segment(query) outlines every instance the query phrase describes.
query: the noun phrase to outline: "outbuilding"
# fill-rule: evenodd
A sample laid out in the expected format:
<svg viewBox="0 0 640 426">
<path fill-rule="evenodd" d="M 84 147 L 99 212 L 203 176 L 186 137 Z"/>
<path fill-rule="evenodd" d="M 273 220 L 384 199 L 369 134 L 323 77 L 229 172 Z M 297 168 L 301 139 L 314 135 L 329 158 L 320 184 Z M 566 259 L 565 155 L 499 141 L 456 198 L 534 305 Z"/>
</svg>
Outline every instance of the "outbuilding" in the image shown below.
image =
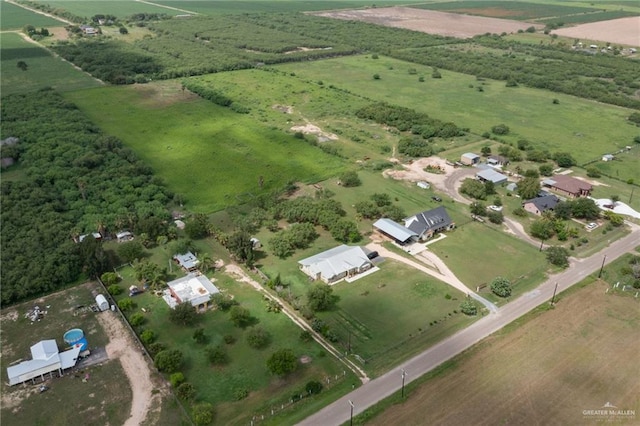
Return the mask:
<svg viewBox="0 0 640 426">
<path fill-rule="evenodd" d="M 479 163 L 481 157 L 478 155 L 474 153 L 465 153 L 461 155 L 461 157 L 460 162 L 464 165 L 474 165 Z"/>
<path fill-rule="evenodd" d="M 602 161 L 609 162 L 607 161 L 612 161 L 614 160 L 614 156 L 611 154 L 606 154 L 602 156 Z"/>
<path fill-rule="evenodd" d="M 109 304 L 104 295 L 100 294 L 98 294 L 95 298 L 96 303 L 100 311 L 105 311 L 109 309 Z"/>
<path fill-rule="evenodd" d="M 476 173 L 476 177 L 480 180 L 484 182 L 490 181 L 495 185 L 500 185 L 507 182 L 507 176 L 502 174 L 498 172 L 493 169 L 488 168 Z"/>
</svg>

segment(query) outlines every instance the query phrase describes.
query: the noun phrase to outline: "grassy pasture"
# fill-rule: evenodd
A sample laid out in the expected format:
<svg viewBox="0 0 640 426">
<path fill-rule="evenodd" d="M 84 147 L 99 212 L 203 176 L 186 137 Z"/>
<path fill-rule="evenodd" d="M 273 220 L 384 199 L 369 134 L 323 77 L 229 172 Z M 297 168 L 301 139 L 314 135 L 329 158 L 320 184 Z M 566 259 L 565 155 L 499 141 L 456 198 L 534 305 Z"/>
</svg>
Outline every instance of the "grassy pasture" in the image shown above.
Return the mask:
<svg viewBox="0 0 640 426">
<path fill-rule="evenodd" d="M 478 134 L 488 131 L 495 124 L 506 123 L 512 131 L 502 139 L 508 142 L 515 142 L 520 139 L 528 139 L 537 147 L 552 151 L 569 151 L 581 163 L 598 158 L 607 151 L 616 151 L 631 143 L 638 129 L 627 124 L 626 118 L 631 114 L 632 110 L 598 103 L 548 91 L 523 87 L 507 88 L 505 83 L 487 79 L 479 81 L 473 76 L 441 70 L 442 79 L 431 79 L 432 68 L 384 57 L 376 60 L 368 56 L 355 56 L 323 61 L 280 65 L 278 69 L 295 73 L 299 77 L 332 85 L 369 98 L 415 109 L 445 121 L 451 121 Z M 623 176 L 620 169 L 620 178 L 640 180 L 640 168 Z M 410 75 L 408 69 L 416 69 L 417 75 Z M 418 82 L 418 76 L 425 76 L 424 83 Z M 379 81 L 371 77 L 375 74 L 380 75 Z M 552 104 L 552 99 L 558 99 L 559 104 Z"/>
<path fill-rule="evenodd" d="M 521 20 L 529 20 L 546 17 L 555 17 L 579 13 L 594 12 L 598 10 L 591 7 L 585 7 L 533 2 L 482 0 L 465 0 L 467 1 L 446 2 L 430 3 L 410 6 L 417 8 L 475 15 L 498 18 Z"/>
<path fill-rule="evenodd" d="M 215 285 L 250 311 L 256 322 L 271 334 L 271 343 L 267 348 L 260 350 L 252 349 L 246 342 L 246 331 L 231 324 L 228 312 L 210 311 L 202 315 L 197 326 L 204 328 L 209 342 L 205 345 L 196 344 L 192 337 L 195 328 L 177 326 L 168 320 L 169 306 L 160 298 L 146 292 L 133 298 L 137 305 L 136 312 L 141 312 L 140 308 L 145 308 L 146 323 L 141 327 L 155 331 L 158 340 L 173 348 L 180 348 L 184 355 L 185 363 L 182 370 L 188 382 L 193 384 L 197 392 L 196 400 L 211 402 L 216 407 L 216 422 L 222 424 L 247 424 L 253 415 L 265 415 L 268 424 L 292 423 L 305 417 L 347 390 L 356 380 L 348 370 L 344 374 L 344 366 L 327 354 L 316 342 L 304 343 L 299 339 L 300 329 L 283 314 L 268 313 L 262 296 L 247 284 L 238 283 L 223 273 L 217 272 Z M 298 358 L 307 355 L 313 359 L 309 364 L 300 364 L 296 372 L 282 379 L 270 376 L 265 364 L 268 357 L 278 348 L 292 348 Z M 302 388 L 310 380 L 324 381 L 325 389 L 320 395 L 299 402 L 281 412 L 277 410 L 277 416 L 271 417 L 271 408 L 287 404 L 291 395 Z M 212 367 L 206 359 L 204 350 L 207 345 L 223 345 L 231 360 L 226 366 Z M 136 283 L 132 268 L 126 267 L 118 271 L 124 278 L 119 285 L 124 289 Z M 243 389 L 249 391 L 249 396 L 239 402 L 235 399 L 234 392 Z M 222 337 L 226 335 L 231 335 L 237 340 L 232 344 L 225 344 Z M 329 387 L 323 379 L 327 377 L 333 378 Z M 340 379 L 334 380 L 337 374 Z"/>
<path fill-rule="evenodd" d="M 43 0 L 42 2 L 54 8 L 65 10 L 77 16 L 84 17 L 88 19 L 97 14 L 108 14 L 113 15 L 119 18 L 123 18 L 138 13 L 157 13 L 170 15 L 172 16 L 183 13 L 179 11 L 143 2 L 139 2 L 132 0 L 118 0 L 114 1 L 106 0 L 55 0 L 51 1 L 47 0 Z"/>
<path fill-rule="evenodd" d="M 85 416 L 84 423 L 93 425 L 114 424 L 123 424 L 129 414 L 132 394 L 122 367 L 118 361 L 111 361 L 104 364 L 90 367 L 81 374 L 90 374 L 90 380 L 84 383 L 73 372 L 68 372 L 61 378 L 47 379 L 46 384 L 51 389 L 40 395 L 37 390 L 38 384 L 17 385 L 12 387 L 6 385 L 6 371 L 3 367 L 2 394 L 2 423 L 8 425 L 67 425 L 76 421 L 79 413 L 91 410 L 92 416 Z M 108 343 L 108 337 L 93 312 L 74 316 L 73 308 L 78 305 L 88 305 L 94 302 L 91 291 L 100 287 L 96 284 L 86 284 L 3 310 L 1 315 L 2 333 L 2 363 L 4 368 L 17 359 L 30 359 L 29 347 L 42 339 L 55 339 L 60 349 L 65 350 L 63 334 L 71 328 L 80 328 L 84 331 L 90 348 L 103 347 Z M 23 316 L 29 309 L 36 305 L 48 312 L 41 321 L 33 323 Z"/>
<path fill-rule="evenodd" d="M 636 12 L 620 10 L 615 10 L 603 11 L 601 10 L 594 13 L 586 13 L 563 16 L 536 20 L 536 22 L 547 24 L 555 23 L 574 24 L 580 24 L 596 22 L 616 19 L 633 16 L 638 16 L 640 12 Z"/>
<path fill-rule="evenodd" d="M 175 82 L 142 86 L 116 87 L 77 92 L 68 95 L 90 118 L 108 133 L 118 137 L 131 148 L 165 180 L 171 190 L 184 196 L 189 209 L 198 212 L 210 212 L 243 202 L 255 195 L 279 189 L 292 180 L 308 182 L 319 181 L 337 173 L 343 162 L 300 140 L 257 123 L 250 118 L 183 92 Z M 258 186 L 261 175 L 264 179 L 263 186 Z"/>
<path fill-rule="evenodd" d="M 100 82 L 85 73 L 74 68 L 71 64 L 51 55 L 47 50 L 24 40 L 18 33 L 4 33 L 0 39 L 1 57 L 0 67 L 2 74 L 1 89 L 2 95 L 32 92 L 48 86 L 60 91 L 69 91 L 100 86 Z M 23 71 L 17 67 L 18 61 L 24 61 L 28 67 L 27 71 Z"/>
<path fill-rule="evenodd" d="M 0 3 L 0 27 L 2 31 L 15 30 L 20 30 L 26 25 L 32 25 L 37 28 L 46 27 L 53 27 L 66 25 L 64 23 L 55 19 L 39 14 L 30 11 L 10 3 L 4 1 Z"/>
<path fill-rule="evenodd" d="M 437 370 L 407 387 L 407 397 L 403 401 L 397 393 L 360 418 L 353 419 L 355 424 L 381 425 L 398 424 L 473 424 L 480 418 L 487 424 L 529 424 L 532 419 L 541 424 L 588 424 L 600 422 L 612 422 L 616 424 L 630 424 L 636 421 L 614 416 L 588 418 L 583 415 L 583 410 L 599 410 L 608 400 L 620 410 L 634 410 L 638 417 L 640 384 L 637 379 L 638 366 L 633 362 L 640 347 L 636 338 L 640 324 L 637 299 L 604 293 L 613 282 L 597 281 L 590 277 L 573 289 L 561 294 L 555 309 L 539 308 L 450 361 Z M 626 262 L 624 257 L 613 263 L 618 266 Z"/>
<path fill-rule="evenodd" d="M 248 13 L 293 12 L 312 11 L 336 9 L 348 9 L 367 7 L 371 5 L 370 1 L 362 0 L 344 1 L 324 1 L 326 0 L 312 1 L 278 0 L 273 1 L 269 0 L 259 0 L 255 1 L 249 0 L 233 1 L 217 0 L 204 2 L 196 0 L 174 1 L 168 1 L 160 0 L 152 3 L 187 10 L 207 15 L 214 15 Z M 387 0 L 375 4 L 379 7 L 404 3 L 399 0 Z"/>
</svg>

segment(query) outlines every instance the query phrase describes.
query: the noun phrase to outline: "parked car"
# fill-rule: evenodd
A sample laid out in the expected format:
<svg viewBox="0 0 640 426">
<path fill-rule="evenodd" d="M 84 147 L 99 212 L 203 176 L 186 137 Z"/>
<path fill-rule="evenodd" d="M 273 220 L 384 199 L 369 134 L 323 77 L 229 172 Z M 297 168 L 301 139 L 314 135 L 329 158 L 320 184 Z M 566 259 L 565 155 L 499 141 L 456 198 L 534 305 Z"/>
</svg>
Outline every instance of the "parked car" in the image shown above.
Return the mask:
<svg viewBox="0 0 640 426">
<path fill-rule="evenodd" d="M 499 212 L 503 210 L 503 207 L 501 206 L 492 205 L 488 206 L 489 209 L 494 211 Z"/>
<path fill-rule="evenodd" d="M 436 196 L 432 196 L 431 199 L 437 202 L 441 202 L 443 200 L 440 197 Z"/>
<path fill-rule="evenodd" d="M 592 222 L 588 224 L 587 223 L 586 228 L 588 230 L 592 230 L 596 228 L 598 226 L 597 223 Z"/>
</svg>

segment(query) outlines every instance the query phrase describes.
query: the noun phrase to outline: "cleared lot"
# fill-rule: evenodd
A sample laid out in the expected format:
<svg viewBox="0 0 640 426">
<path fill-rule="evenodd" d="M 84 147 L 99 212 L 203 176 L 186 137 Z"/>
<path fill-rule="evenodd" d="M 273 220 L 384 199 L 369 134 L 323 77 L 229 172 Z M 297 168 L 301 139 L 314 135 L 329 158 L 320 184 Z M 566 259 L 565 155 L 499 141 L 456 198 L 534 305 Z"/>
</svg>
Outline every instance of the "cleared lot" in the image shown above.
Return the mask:
<svg viewBox="0 0 640 426">
<path fill-rule="evenodd" d="M 351 10 L 344 10 L 318 13 L 315 15 L 339 19 L 362 21 L 387 26 L 407 29 L 432 34 L 462 38 L 466 38 L 486 33 L 518 32 L 519 28 L 523 30 L 531 26 L 542 28 L 543 26 L 525 22 L 503 19 L 463 15 L 459 14 L 399 7 Z"/>
<path fill-rule="evenodd" d="M 423 424 L 589 424 L 602 421 L 631 424 L 635 421 L 619 415 L 595 419 L 588 410 L 599 410 L 608 403 L 622 411 L 639 409 L 640 383 L 637 379 L 639 368 L 635 362 L 640 345 L 636 337 L 640 326 L 636 299 L 605 294 L 608 284 L 597 282 L 561 298 L 554 310 L 543 313 L 519 328 L 492 336 L 455 362 L 455 369 L 430 380 L 411 393 L 405 402 L 391 407 L 367 424 L 381 425 L 396 424 L 410 425 Z"/>
<path fill-rule="evenodd" d="M 592 40 L 598 40 L 618 44 L 634 46 L 640 46 L 640 17 L 630 17 L 586 24 L 563 28 L 553 32 L 559 35 L 574 38 Z"/>
</svg>

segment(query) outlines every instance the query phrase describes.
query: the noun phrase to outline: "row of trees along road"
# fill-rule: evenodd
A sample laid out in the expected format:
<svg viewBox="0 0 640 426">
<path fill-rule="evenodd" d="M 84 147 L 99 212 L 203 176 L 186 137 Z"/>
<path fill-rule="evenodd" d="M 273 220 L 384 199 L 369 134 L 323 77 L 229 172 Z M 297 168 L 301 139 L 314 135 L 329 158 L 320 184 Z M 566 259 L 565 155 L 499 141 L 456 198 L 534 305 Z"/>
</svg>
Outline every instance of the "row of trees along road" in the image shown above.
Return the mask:
<svg viewBox="0 0 640 426">
<path fill-rule="evenodd" d="M 32 94 L 7 96 L 2 99 L 1 114 L 3 137 L 17 137 L 19 142 L 3 150 L 2 157 L 12 157 L 18 164 L 2 172 L 1 193 L 1 220 L 1 303 L 7 304 L 55 290 L 80 278 L 84 274 L 92 277 L 103 272 L 109 263 L 109 253 L 104 252 L 101 244 L 92 238 L 85 238 L 81 244 L 75 244 L 72 237 L 97 231 L 105 235 L 124 229 L 137 229 L 143 227 L 151 233 L 170 217 L 166 206 L 172 196 L 152 174 L 152 170 L 138 160 L 132 151 L 122 146 L 119 140 L 105 135 L 73 105 L 51 89 Z"/>
</svg>

